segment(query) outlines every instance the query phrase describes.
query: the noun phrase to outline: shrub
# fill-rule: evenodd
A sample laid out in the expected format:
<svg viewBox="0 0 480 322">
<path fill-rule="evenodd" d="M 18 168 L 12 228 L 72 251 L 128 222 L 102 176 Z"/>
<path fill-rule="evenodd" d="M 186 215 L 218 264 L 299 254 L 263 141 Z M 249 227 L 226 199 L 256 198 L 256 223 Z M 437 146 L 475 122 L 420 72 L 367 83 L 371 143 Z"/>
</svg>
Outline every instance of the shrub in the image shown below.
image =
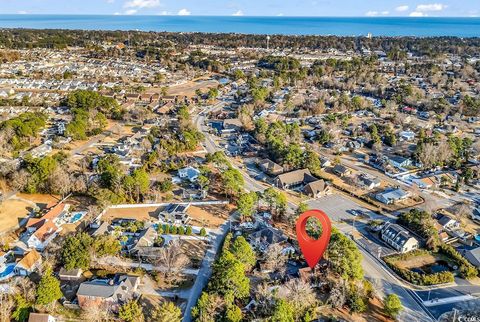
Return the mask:
<svg viewBox="0 0 480 322">
<path fill-rule="evenodd" d="M 188 235 L 192 235 L 192 227 L 191 226 L 187 226 L 186 229 L 186 230 L 185 234 Z"/>
<path fill-rule="evenodd" d="M 203 237 L 207 235 L 206 229 L 202 227 L 199 234 Z"/>
<path fill-rule="evenodd" d="M 183 226 L 179 226 L 181 227 L 178 227 L 178 229 L 177 233 L 180 235 L 184 235 L 185 233 L 185 228 Z"/>
</svg>

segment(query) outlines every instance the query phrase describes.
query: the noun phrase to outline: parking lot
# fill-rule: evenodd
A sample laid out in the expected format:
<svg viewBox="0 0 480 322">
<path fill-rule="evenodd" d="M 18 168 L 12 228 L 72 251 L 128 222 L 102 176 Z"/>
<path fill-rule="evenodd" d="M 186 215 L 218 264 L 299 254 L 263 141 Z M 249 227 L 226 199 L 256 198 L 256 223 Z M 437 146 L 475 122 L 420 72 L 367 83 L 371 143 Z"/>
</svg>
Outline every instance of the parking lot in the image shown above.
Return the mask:
<svg viewBox="0 0 480 322">
<path fill-rule="evenodd" d="M 308 201 L 307 203 L 310 209 L 316 209 L 324 211 L 329 217 L 333 221 L 338 222 L 348 220 L 355 218 L 351 211 L 359 211 L 373 219 L 377 217 L 378 215 L 367 209 L 363 207 L 351 200 L 339 194 L 333 194 L 321 198 Z"/>
</svg>

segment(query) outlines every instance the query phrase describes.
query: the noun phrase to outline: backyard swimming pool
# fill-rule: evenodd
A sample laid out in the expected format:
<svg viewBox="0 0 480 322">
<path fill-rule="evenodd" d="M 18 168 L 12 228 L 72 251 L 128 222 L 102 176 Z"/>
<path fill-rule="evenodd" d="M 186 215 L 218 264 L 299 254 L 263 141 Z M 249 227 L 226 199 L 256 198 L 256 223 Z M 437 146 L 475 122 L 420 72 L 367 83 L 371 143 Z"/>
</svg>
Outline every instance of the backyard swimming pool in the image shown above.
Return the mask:
<svg viewBox="0 0 480 322">
<path fill-rule="evenodd" d="M 12 276 L 13 276 L 13 272 L 15 267 L 15 264 L 11 263 L 13 264 L 7 264 L 5 268 L 1 273 L 0 271 L 0 280 L 6 279 Z"/>
<path fill-rule="evenodd" d="M 72 223 L 72 224 L 77 222 L 83 218 L 83 216 L 87 213 L 85 212 L 75 212 L 77 213 L 73 213 L 71 218 L 70 219 L 70 223 Z"/>
</svg>

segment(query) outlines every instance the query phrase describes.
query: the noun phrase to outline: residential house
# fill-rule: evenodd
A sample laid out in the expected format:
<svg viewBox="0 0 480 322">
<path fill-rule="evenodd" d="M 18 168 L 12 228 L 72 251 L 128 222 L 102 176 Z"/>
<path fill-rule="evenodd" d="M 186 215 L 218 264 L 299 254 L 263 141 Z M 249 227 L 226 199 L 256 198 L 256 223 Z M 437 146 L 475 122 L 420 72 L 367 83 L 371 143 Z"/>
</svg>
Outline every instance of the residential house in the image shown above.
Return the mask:
<svg viewBox="0 0 480 322">
<path fill-rule="evenodd" d="M 480 268 L 480 247 L 476 247 L 476 248 L 468 250 L 463 250 L 461 253 L 471 264 L 478 268 Z"/>
<path fill-rule="evenodd" d="M 59 272 L 59 279 L 62 281 L 77 281 L 81 279 L 82 277 L 83 270 L 81 269 L 73 269 L 69 271 L 62 267 Z"/>
<path fill-rule="evenodd" d="M 283 233 L 282 231 L 271 227 L 267 227 L 265 228 L 250 234 L 248 238 L 249 243 L 253 248 L 258 250 L 261 252 L 265 252 L 271 245 L 276 244 L 282 243 L 287 241 L 287 237 Z"/>
<path fill-rule="evenodd" d="M 330 186 L 323 180 L 316 180 L 305 185 L 303 192 L 307 195 L 313 198 L 318 198 L 322 196 L 324 196 L 330 192 Z"/>
<path fill-rule="evenodd" d="M 26 243 L 28 247 L 36 249 L 42 251 L 48 244 L 58 234 L 59 230 L 59 225 L 58 223 L 59 219 L 67 213 L 70 206 L 71 205 L 60 202 L 55 206 L 50 209 L 46 214 L 39 218 L 29 218 L 26 225 L 27 230 Z"/>
<path fill-rule="evenodd" d="M 94 305 L 107 305 L 113 312 L 117 312 L 119 307 L 123 304 L 136 297 L 137 288 L 140 282 L 140 276 L 122 275 L 118 274 L 112 279 L 98 279 L 81 283 L 77 293 L 78 304 L 83 310 Z"/>
<path fill-rule="evenodd" d="M 180 169 L 178 170 L 178 174 L 180 178 L 193 182 L 197 181 L 198 178 L 200 174 L 200 172 L 198 169 L 191 167 L 185 167 L 187 168 Z"/>
<path fill-rule="evenodd" d="M 336 164 L 332 170 L 335 174 L 341 177 L 348 176 L 352 174 L 352 171 L 348 168 L 340 164 Z"/>
<path fill-rule="evenodd" d="M 314 177 L 313 177 L 308 169 L 301 169 L 282 174 L 277 176 L 274 181 L 274 185 L 282 189 L 290 189 L 295 190 L 293 189 L 303 188 L 303 186 L 309 183 L 318 180 Z"/>
<path fill-rule="evenodd" d="M 152 226 L 151 226 L 146 229 L 142 230 L 137 237 L 133 237 L 135 238 L 127 245 L 128 250 L 130 254 L 134 254 L 138 252 L 141 248 L 147 247 L 151 247 L 153 246 L 158 235 L 158 234 L 154 227 Z"/>
<path fill-rule="evenodd" d="M 443 229 L 450 230 L 458 229 L 460 227 L 460 223 L 452 218 L 448 216 L 443 214 L 439 214 L 436 219 L 439 224 Z"/>
<path fill-rule="evenodd" d="M 407 230 L 397 224 L 387 223 L 382 229 L 380 233 L 381 238 L 389 245 L 398 251 L 404 253 L 417 249 L 419 246 L 419 241 L 415 238 L 411 236 Z"/>
<path fill-rule="evenodd" d="M 29 317 L 28 322 L 56 322 L 57 320 L 56 318 L 46 313 L 33 313 L 33 312 L 29 314 Z"/>
<path fill-rule="evenodd" d="M 411 131 L 401 131 L 399 134 L 399 136 L 400 140 L 405 141 L 413 141 L 415 138 L 415 133 Z"/>
<path fill-rule="evenodd" d="M 162 222 L 171 224 L 184 225 L 189 223 L 191 219 L 186 213 L 186 212 L 190 205 L 188 204 L 170 204 L 163 209 L 161 209 L 158 215 L 159 220 Z"/>
<path fill-rule="evenodd" d="M 411 159 L 400 156 L 395 155 L 389 157 L 389 163 L 393 166 L 400 169 L 403 169 L 412 165 L 412 161 Z"/>
<path fill-rule="evenodd" d="M 34 249 L 28 253 L 18 262 L 17 263 L 14 269 L 15 274 L 17 275 L 24 276 L 28 276 L 39 269 L 42 263 L 42 258 L 40 254 Z"/>
<path fill-rule="evenodd" d="M 360 182 L 366 189 L 371 190 L 375 188 L 377 188 L 381 186 L 381 180 L 372 176 L 370 176 L 366 174 L 361 174 L 358 178 Z"/>
<path fill-rule="evenodd" d="M 394 189 L 387 189 L 375 195 L 375 198 L 379 201 L 385 204 L 394 204 L 398 202 L 406 199 L 410 197 L 410 193 L 405 191 L 400 188 L 396 188 Z"/>
<path fill-rule="evenodd" d="M 280 165 L 268 159 L 264 159 L 258 162 L 258 164 L 259 168 L 265 173 L 271 175 L 279 175 L 283 173 L 284 172 L 284 168 Z"/>
</svg>

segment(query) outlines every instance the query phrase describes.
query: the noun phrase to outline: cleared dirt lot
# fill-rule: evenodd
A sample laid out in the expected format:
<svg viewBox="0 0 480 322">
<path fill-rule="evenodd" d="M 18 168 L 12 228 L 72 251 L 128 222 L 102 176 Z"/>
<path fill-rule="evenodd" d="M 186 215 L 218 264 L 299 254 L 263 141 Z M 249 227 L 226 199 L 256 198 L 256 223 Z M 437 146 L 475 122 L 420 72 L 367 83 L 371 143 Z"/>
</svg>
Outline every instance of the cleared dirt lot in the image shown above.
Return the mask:
<svg viewBox="0 0 480 322">
<path fill-rule="evenodd" d="M 17 229 L 22 219 L 26 218 L 33 209 L 32 204 L 25 201 L 13 199 L 10 199 L 5 201 L 0 204 L 0 235 L 10 231 Z"/>
<path fill-rule="evenodd" d="M 223 224 L 228 217 L 232 209 L 232 205 L 211 205 L 207 206 L 190 206 L 187 210 L 187 214 L 192 218 L 191 225 L 212 228 L 216 228 Z"/>
<path fill-rule="evenodd" d="M 119 209 L 109 208 L 102 217 L 101 219 L 109 222 L 115 219 L 121 219 L 119 218 L 128 219 L 135 219 L 141 221 L 156 221 L 157 217 L 156 215 L 158 207 L 142 207 L 140 208 L 121 208 Z"/>
<path fill-rule="evenodd" d="M 199 89 L 203 91 L 205 91 L 208 89 L 213 88 L 218 86 L 220 84 L 215 80 L 199 80 L 197 81 L 191 81 L 184 84 L 176 85 L 170 87 L 168 91 L 168 95 L 179 95 L 192 96 L 196 95 L 195 91 Z"/>
</svg>

